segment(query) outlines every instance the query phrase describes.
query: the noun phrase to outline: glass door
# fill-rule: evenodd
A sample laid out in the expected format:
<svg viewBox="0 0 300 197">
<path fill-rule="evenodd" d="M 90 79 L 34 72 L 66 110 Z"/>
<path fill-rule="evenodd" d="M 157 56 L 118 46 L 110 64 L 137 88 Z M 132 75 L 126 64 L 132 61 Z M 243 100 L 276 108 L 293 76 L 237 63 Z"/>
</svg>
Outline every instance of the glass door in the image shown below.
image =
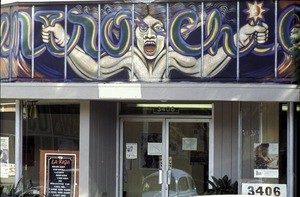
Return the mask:
<svg viewBox="0 0 300 197">
<path fill-rule="evenodd" d="M 138 119 L 121 120 L 121 145 L 120 149 L 121 155 L 121 160 L 120 172 L 122 179 L 120 182 L 120 196 L 127 197 L 137 196 L 148 197 L 185 197 L 196 196 L 204 193 L 208 187 L 207 182 L 209 175 L 209 140 L 210 120 L 196 119 L 149 119 L 142 118 Z"/>
<path fill-rule="evenodd" d="M 195 119 L 197 120 L 174 120 L 174 119 L 167 120 L 166 128 L 168 140 L 168 147 L 167 154 L 169 155 L 168 164 L 169 185 L 168 186 L 168 196 L 185 197 L 195 196 L 203 194 L 207 190 L 208 186 L 207 181 L 209 177 L 209 136 L 210 124 L 209 120 Z"/>
<path fill-rule="evenodd" d="M 162 177 L 167 175 L 163 172 L 163 157 L 165 150 L 165 144 L 163 138 L 165 138 L 163 130 L 164 126 L 164 121 L 161 119 L 151 119 L 153 120 L 145 119 L 131 119 L 122 122 L 121 138 L 123 142 L 121 146 L 122 164 L 121 171 L 123 178 L 121 185 L 121 192 L 124 197 L 140 196 L 145 197 L 166 196 L 164 188 L 166 188 L 165 178 Z"/>
</svg>

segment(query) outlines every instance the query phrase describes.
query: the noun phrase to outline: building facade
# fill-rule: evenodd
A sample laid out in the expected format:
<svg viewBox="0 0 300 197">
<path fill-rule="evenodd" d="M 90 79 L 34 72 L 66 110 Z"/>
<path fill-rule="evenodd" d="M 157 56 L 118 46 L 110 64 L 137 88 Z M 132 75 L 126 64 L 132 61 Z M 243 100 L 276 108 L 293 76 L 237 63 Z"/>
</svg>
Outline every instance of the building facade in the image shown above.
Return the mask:
<svg viewBox="0 0 300 197">
<path fill-rule="evenodd" d="M 297 196 L 297 135 L 300 119 L 300 92 L 295 75 L 299 72 L 295 51 L 295 38 L 300 29 L 300 2 L 277 0 L 255 1 L 206 0 L 200 1 L 81 1 L 55 0 L 51 1 L 3 0 L 1 4 L 1 102 L 0 115 L 1 185 L 4 191 L 7 185 L 16 183 L 22 178 L 24 190 L 29 182 L 30 192 L 39 196 L 114 196 L 118 197 L 155 196 L 195 196 L 218 192 L 209 182 L 227 176 L 232 182 L 225 190 L 238 194 L 274 196 Z"/>
</svg>

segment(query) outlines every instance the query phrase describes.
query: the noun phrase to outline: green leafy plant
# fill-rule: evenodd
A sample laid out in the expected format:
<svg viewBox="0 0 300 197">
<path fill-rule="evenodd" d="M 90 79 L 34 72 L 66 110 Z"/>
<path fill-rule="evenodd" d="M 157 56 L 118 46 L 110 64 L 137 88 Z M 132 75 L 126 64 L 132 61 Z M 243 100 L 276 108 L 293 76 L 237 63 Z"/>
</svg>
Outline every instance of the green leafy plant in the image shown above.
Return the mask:
<svg viewBox="0 0 300 197">
<path fill-rule="evenodd" d="M 238 183 L 236 180 L 232 185 L 231 180 L 231 178 L 230 180 L 226 174 L 223 178 L 221 178 L 217 179 L 217 178 L 212 176 L 213 181 L 208 180 L 208 181 L 212 188 L 208 189 L 208 191 L 204 194 L 208 195 L 221 194 L 237 194 L 238 192 Z"/>
<path fill-rule="evenodd" d="M 3 197 L 35 197 L 40 196 L 36 194 L 32 194 L 32 190 L 37 188 L 33 187 L 31 183 L 27 185 L 25 189 L 22 189 L 22 178 L 16 183 L 18 184 L 13 184 L 5 186 L 1 186 L 0 191 L 0 196 Z"/>
</svg>

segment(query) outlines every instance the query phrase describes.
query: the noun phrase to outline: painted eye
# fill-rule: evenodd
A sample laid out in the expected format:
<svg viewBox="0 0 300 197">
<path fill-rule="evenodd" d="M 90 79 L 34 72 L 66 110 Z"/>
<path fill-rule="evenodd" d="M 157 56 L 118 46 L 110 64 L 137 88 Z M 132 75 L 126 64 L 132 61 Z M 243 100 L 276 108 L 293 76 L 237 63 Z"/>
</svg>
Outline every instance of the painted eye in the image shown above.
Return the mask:
<svg viewBox="0 0 300 197">
<path fill-rule="evenodd" d="M 157 32 L 163 32 L 164 30 L 163 26 L 159 25 L 155 25 L 157 26 L 154 26 L 154 30 Z"/>
<path fill-rule="evenodd" d="M 148 29 L 148 27 L 144 26 L 139 26 L 139 30 L 142 32 L 146 32 Z"/>
</svg>

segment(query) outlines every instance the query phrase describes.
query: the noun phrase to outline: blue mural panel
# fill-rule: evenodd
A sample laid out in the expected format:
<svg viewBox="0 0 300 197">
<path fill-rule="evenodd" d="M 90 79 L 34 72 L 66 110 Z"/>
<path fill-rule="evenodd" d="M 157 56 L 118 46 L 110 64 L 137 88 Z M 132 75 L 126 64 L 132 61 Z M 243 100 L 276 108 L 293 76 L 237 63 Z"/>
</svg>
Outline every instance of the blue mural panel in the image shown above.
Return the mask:
<svg viewBox="0 0 300 197">
<path fill-rule="evenodd" d="M 11 79 L 14 80 L 19 76 L 19 61 L 22 61 L 18 58 L 19 56 L 19 43 L 20 37 L 19 39 L 20 32 L 18 22 L 18 11 L 19 7 L 15 6 L 14 6 L 12 7 L 11 8 L 11 26 L 10 31 L 11 29 L 11 33 L 10 40 L 11 38 L 10 47 L 11 45 L 10 50 L 11 51 L 10 56 L 11 74 Z M 21 73 L 20 74 L 21 76 Z"/>
<path fill-rule="evenodd" d="M 99 22 L 99 16 L 98 5 L 89 5 L 85 4 L 83 5 L 68 5 L 68 12 L 67 37 L 68 41 L 67 48 L 68 53 L 67 60 L 67 80 L 73 81 L 84 80 L 96 80 L 100 79 L 100 68 L 98 63 L 99 55 L 98 51 L 100 50 L 99 46 L 98 31 L 100 23 Z M 83 65 L 79 69 L 78 65 Z"/>
<path fill-rule="evenodd" d="M 203 68 L 203 72 L 202 76 L 211 80 L 218 80 L 231 81 L 236 80 L 237 73 L 237 47 L 235 43 L 237 35 L 237 5 L 236 1 L 228 2 L 208 2 L 204 3 L 204 41 L 203 45 L 204 47 Z"/>
<path fill-rule="evenodd" d="M 53 81 L 64 81 L 64 46 L 65 42 L 64 37 L 64 19 L 65 21 L 64 5 L 57 5 L 55 6 L 35 6 L 34 21 L 35 19 L 34 30 L 34 51 L 35 49 L 34 58 L 34 79 L 46 81 L 50 79 Z"/>
<path fill-rule="evenodd" d="M 292 33 L 294 28 L 300 28 L 300 2 L 290 1 L 285 0 L 285 1 L 281 0 L 278 4 L 278 12 L 281 14 L 278 14 L 278 26 L 277 30 L 278 36 L 278 51 L 277 66 L 278 80 L 283 82 L 288 81 L 292 78 L 295 73 L 295 68 L 300 65 L 295 65 L 292 49 L 293 45 L 291 41 L 291 36 L 294 34 Z"/>
<path fill-rule="evenodd" d="M 30 6 L 20 6 L 18 10 L 18 21 L 19 25 L 18 30 L 18 35 L 11 35 L 15 37 L 19 40 L 18 45 L 18 49 L 15 51 L 19 51 L 17 57 L 18 65 L 17 78 L 21 80 L 27 80 L 32 78 L 32 35 L 33 29 L 31 21 L 32 11 L 32 7 Z"/>
<path fill-rule="evenodd" d="M 278 14 L 276 19 L 275 12 L 275 1 L 264 1 L 251 0 L 240 2 L 239 7 L 236 1 L 188 2 L 136 4 L 127 3 L 68 5 L 19 6 L 1 7 L 1 80 L 15 78 L 19 80 L 55 81 L 132 81 L 155 82 L 190 81 L 251 81 L 292 82 L 295 66 L 291 49 L 293 45 L 290 38 L 293 29 L 300 26 L 299 14 L 299 2 L 291 1 L 278 1 Z M 34 7 L 34 19 L 31 13 Z M 237 55 L 237 46 L 239 46 L 239 54 Z M 237 18 L 239 13 L 239 29 Z M 34 70 L 30 67 L 34 64 Z"/>
<path fill-rule="evenodd" d="M 132 12 L 132 4 L 101 4 L 101 57 L 100 61 L 101 75 L 101 79 L 109 81 L 125 81 L 132 80 L 131 67 L 132 69 L 132 61 L 131 57 L 132 53 L 131 49 L 132 43 L 132 25 L 133 21 Z"/>
<path fill-rule="evenodd" d="M 10 54 L 11 34 L 11 30 L 10 25 L 11 27 L 10 20 L 11 16 L 10 7 L 6 7 L 6 8 L 1 7 L 1 32 L 0 36 L 1 44 L 1 48 L 0 71 L 0 75 L 1 79 L 6 80 L 8 80 L 10 77 Z"/>
<path fill-rule="evenodd" d="M 134 20 L 135 24 L 134 31 L 134 52 L 133 63 L 134 79 L 145 81 L 161 81 L 165 76 L 167 62 L 166 55 L 166 51 L 167 47 L 166 38 L 167 12 L 166 4 L 160 4 L 155 3 L 151 4 L 139 4 L 135 5 Z"/>
<path fill-rule="evenodd" d="M 273 80 L 275 76 L 275 55 L 275 25 L 275 3 L 272 1 L 246 1 L 240 3 L 240 20 L 241 24 L 240 33 L 240 39 L 239 43 L 240 49 L 240 81 L 254 81 L 259 80 L 266 81 L 271 79 Z"/>
<path fill-rule="evenodd" d="M 201 27 L 203 24 L 201 16 L 202 10 L 202 3 L 194 3 L 174 3 L 170 4 L 169 11 L 169 44 L 168 53 L 169 73 L 169 77 L 171 81 L 190 80 L 199 80 L 200 78 L 201 63 L 202 45 L 202 36 Z"/>
</svg>

